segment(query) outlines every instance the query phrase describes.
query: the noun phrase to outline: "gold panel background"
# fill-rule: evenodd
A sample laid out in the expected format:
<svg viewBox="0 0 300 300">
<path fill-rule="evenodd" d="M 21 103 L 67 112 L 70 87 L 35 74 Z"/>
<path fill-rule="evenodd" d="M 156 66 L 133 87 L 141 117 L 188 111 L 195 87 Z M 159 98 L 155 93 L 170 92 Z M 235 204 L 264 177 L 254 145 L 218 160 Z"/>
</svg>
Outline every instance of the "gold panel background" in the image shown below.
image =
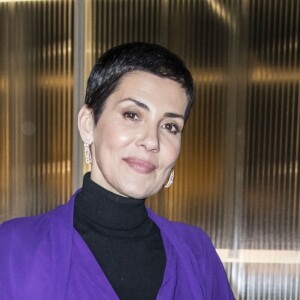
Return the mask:
<svg viewBox="0 0 300 300">
<path fill-rule="evenodd" d="M 300 145 L 300 107 L 299 98 L 300 72 L 299 49 L 300 5 L 298 0 L 147 0 L 108 0 L 0 2 L 0 106 L 1 128 L 0 176 L 1 200 L 0 221 L 19 215 L 29 215 L 41 212 L 67 200 L 72 191 L 71 182 L 80 182 L 83 171 L 71 170 L 73 121 L 73 95 L 73 54 L 79 51 L 85 64 L 84 75 L 99 55 L 112 46 L 128 41 L 146 41 L 159 43 L 171 49 L 185 60 L 195 79 L 197 95 L 193 112 L 183 134 L 183 149 L 175 170 L 175 184 L 168 190 L 164 190 L 146 203 L 162 216 L 200 226 L 210 235 L 223 261 L 237 299 L 300 299 L 300 181 L 299 177 Z M 73 21 L 75 8 L 82 5 L 85 19 L 75 19 L 75 24 L 84 35 L 84 51 L 80 52 L 74 42 Z M 74 156 L 73 167 L 82 158 Z M 74 135 L 73 144 L 78 145 L 78 136 Z M 81 79 L 74 85 L 84 85 Z"/>
<path fill-rule="evenodd" d="M 58 204 L 65 202 L 72 190 L 72 176 L 71 169 L 73 120 L 72 116 L 73 78 L 73 1 L 0 1 L 0 125 L 1 154 L 0 159 L 0 222 L 6 219 L 18 216 L 37 214 L 46 211 Z"/>
</svg>

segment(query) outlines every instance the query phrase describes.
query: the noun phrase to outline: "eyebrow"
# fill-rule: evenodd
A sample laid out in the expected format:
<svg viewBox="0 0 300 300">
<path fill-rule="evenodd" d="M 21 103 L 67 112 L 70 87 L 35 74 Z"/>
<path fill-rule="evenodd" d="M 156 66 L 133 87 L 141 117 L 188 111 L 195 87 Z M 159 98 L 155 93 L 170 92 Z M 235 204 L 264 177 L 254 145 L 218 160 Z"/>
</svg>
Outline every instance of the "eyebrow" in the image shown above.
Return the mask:
<svg viewBox="0 0 300 300">
<path fill-rule="evenodd" d="M 137 100 L 130 98 L 126 98 L 121 101 L 121 102 L 126 101 L 130 101 L 134 103 L 138 106 L 146 110 L 146 111 L 150 111 L 149 107 L 145 104 Z M 184 116 L 182 115 L 170 112 L 166 112 L 164 115 L 165 117 L 176 118 L 180 118 L 184 120 Z"/>
</svg>

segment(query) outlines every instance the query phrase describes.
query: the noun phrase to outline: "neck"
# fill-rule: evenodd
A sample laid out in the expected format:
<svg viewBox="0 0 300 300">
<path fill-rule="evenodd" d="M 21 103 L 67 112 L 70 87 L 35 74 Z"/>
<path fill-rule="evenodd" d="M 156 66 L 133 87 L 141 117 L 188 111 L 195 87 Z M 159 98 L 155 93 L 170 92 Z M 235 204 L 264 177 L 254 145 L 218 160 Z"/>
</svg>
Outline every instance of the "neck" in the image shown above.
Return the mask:
<svg viewBox="0 0 300 300">
<path fill-rule="evenodd" d="M 76 207 L 88 218 L 99 225 L 108 228 L 118 230 L 128 230 L 133 229 L 139 226 L 147 219 L 148 215 L 145 206 L 145 199 L 128 198 L 113 193 L 105 189 L 91 180 L 89 172 L 84 177 L 82 190 L 76 200 Z"/>
</svg>

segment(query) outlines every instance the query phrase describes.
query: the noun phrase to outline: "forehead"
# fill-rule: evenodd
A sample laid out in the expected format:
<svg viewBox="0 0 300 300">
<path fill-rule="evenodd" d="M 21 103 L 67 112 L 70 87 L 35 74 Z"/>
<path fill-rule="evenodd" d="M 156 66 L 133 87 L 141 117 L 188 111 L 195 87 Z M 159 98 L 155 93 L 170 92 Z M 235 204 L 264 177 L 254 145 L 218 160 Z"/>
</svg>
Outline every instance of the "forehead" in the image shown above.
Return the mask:
<svg viewBox="0 0 300 300">
<path fill-rule="evenodd" d="M 121 79 L 118 86 L 113 94 L 116 94 L 120 97 L 139 97 L 135 100 L 154 101 L 160 101 L 160 104 L 163 105 L 163 103 L 175 106 L 180 106 L 185 110 L 188 102 L 188 98 L 185 89 L 177 82 L 168 78 L 158 76 L 151 73 L 146 72 L 142 71 L 135 71 L 125 74 Z"/>
</svg>

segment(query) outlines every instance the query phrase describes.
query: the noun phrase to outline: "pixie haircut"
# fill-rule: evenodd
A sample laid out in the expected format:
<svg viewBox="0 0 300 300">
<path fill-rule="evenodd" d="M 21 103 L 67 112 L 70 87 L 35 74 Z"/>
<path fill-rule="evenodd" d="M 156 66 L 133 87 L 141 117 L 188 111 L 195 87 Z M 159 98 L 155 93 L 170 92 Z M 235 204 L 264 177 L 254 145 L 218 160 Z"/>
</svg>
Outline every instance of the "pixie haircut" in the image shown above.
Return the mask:
<svg viewBox="0 0 300 300">
<path fill-rule="evenodd" d="M 105 105 L 106 99 L 115 91 L 123 76 L 134 71 L 141 71 L 150 73 L 160 77 L 170 79 L 180 84 L 186 91 L 188 102 L 184 117 L 186 121 L 190 113 L 194 98 L 194 89 L 192 76 L 179 57 L 160 45 L 140 42 L 134 42 L 120 45 L 110 49 L 99 58 L 95 64 L 90 74 L 87 84 L 85 103 L 87 107 L 91 109 L 95 124 L 97 124 Z"/>
</svg>

